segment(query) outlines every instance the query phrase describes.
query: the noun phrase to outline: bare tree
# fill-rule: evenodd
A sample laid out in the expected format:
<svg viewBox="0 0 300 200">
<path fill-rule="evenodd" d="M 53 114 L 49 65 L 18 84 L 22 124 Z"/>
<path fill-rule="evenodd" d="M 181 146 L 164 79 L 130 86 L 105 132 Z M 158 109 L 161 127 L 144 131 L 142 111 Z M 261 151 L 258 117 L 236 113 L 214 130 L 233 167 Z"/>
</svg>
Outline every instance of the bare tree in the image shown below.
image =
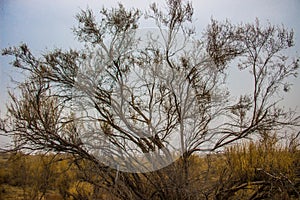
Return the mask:
<svg viewBox="0 0 300 200">
<path fill-rule="evenodd" d="M 78 26 L 74 28 L 74 33 L 85 46 L 83 50 L 64 51 L 57 49 L 38 58 L 34 56 L 26 45 L 4 49 L 1 54 L 15 56 L 13 66 L 25 71 L 28 76 L 24 83 L 19 83 L 20 96 L 10 93 L 12 103 L 8 107 L 9 122 L 1 124 L 1 129 L 15 138 L 18 149 L 22 149 L 63 152 L 72 154 L 79 158 L 89 160 L 106 179 L 105 183 L 100 183 L 101 187 L 113 188 L 117 197 L 130 199 L 165 198 L 173 194 L 183 198 L 197 198 L 188 190 L 189 182 L 188 158 L 197 152 L 218 150 L 236 141 L 258 135 L 265 130 L 269 131 L 298 126 L 300 122 L 296 112 L 282 110 L 278 105 L 281 88 L 285 91 L 289 89 L 288 78 L 296 75 L 300 60 L 293 60 L 284 55 L 284 50 L 293 46 L 293 32 L 283 27 L 277 27 L 269 24 L 264 27 L 259 24 L 258 20 L 253 24 L 233 25 L 227 21 L 223 23 L 212 20 L 203 36 L 198 37 L 192 26 L 193 9 L 191 3 L 178 0 L 168 0 L 163 11 L 154 3 L 145 15 L 147 20 L 154 20 L 158 32 L 148 32 L 147 41 L 141 41 L 137 34 L 139 20 L 142 15 L 141 11 L 135 9 L 127 10 L 121 4 L 116 8 L 100 10 L 101 20 L 97 21 L 91 9 L 77 14 Z M 228 68 L 233 66 L 237 62 L 240 70 L 249 70 L 252 77 L 252 94 L 242 94 L 238 102 L 233 102 L 229 92 L 225 85 Z M 173 163 L 178 157 L 182 160 L 176 167 L 176 183 L 173 187 L 175 173 L 168 175 L 159 170 Z M 154 187 L 150 190 L 136 184 L 145 179 Z M 129 174 L 124 172 L 144 172 L 141 174 Z"/>
</svg>

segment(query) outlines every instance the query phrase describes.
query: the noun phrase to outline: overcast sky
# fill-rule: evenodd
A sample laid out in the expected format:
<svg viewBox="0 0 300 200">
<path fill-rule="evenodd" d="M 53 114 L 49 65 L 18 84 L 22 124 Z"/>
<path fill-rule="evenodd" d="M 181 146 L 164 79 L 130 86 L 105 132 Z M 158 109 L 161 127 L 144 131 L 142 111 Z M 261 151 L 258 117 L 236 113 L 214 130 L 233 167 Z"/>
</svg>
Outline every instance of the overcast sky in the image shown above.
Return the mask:
<svg viewBox="0 0 300 200">
<path fill-rule="evenodd" d="M 75 40 L 71 28 L 77 24 L 74 16 L 82 9 L 90 8 L 96 12 L 104 6 L 107 7 L 117 6 L 117 2 L 121 2 L 127 7 L 137 7 L 143 10 L 147 9 L 152 0 L 85 0 L 0 0 L 0 49 L 10 46 L 15 46 L 23 42 L 27 43 L 34 53 L 38 54 L 46 51 L 45 49 L 51 49 L 55 47 L 66 49 L 79 46 Z M 245 22 L 254 22 L 256 17 L 263 23 L 270 22 L 273 24 L 282 24 L 289 28 L 293 28 L 295 32 L 296 46 L 293 50 L 294 54 L 291 56 L 300 55 L 300 24 L 299 20 L 300 4 L 300 0 L 193 0 L 195 25 L 199 34 L 206 27 L 212 17 L 218 20 L 223 20 L 228 19 L 234 23 Z M 13 58 L 0 56 L 0 114 L 3 114 L 4 103 L 7 98 L 7 87 L 12 86 L 9 76 L 14 76 L 13 69 L 7 64 Z M 285 101 L 288 107 L 300 106 L 300 96 L 299 92 L 300 78 L 291 80 L 294 84 L 291 93 L 286 95 Z M 243 91 L 248 85 L 238 77 L 234 77 L 230 82 L 231 87 L 239 91 Z M 164 5 L 164 1 L 160 1 L 156 0 L 160 5 Z M 148 24 L 141 24 L 142 27 Z"/>
</svg>

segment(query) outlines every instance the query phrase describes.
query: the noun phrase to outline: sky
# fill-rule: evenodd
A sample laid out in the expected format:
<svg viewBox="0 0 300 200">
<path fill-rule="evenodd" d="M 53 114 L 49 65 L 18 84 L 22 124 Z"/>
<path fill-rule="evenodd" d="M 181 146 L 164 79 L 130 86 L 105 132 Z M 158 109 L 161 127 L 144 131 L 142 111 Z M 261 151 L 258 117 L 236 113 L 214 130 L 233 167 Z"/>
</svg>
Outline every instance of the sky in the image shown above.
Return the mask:
<svg viewBox="0 0 300 200">
<path fill-rule="evenodd" d="M 143 11 L 147 9 L 153 0 L 71 0 L 0 0 L 0 49 L 12 46 L 17 46 L 22 43 L 26 43 L 36 55 L 42 54 L 54 48 L 60 48 L 65 49 L 74 48 L 78 48 L 79 44 L 76 40 L 71 29 L 77 25 L 75 16 L 81 9 L 92 8 L 96 14 L 103 6 L 108 8 L 116 6 L 119 1 L 127 8 L 134 7 L 140 8 Z M 295 32 L 295 41 L 296 45 L 291 52 L 291 56 L 300 56 L 300 24 L 299 20 L 300 0 L 192 0 L 194 11 L 194 24 L 198 33 L 201 34 L 212 18 L 222 21 L 227 19 L 234 23 L 242 23 L 254 22 L 257 17 L 263 23 L 269 22 L 273 24 L 284 25 L 288 28 L 292 28 Z M 7 101 L 7 88 L 14 86 L 10 80 L 16 76 L 15 70 L 8 64 L 14 58 L 8 57 L 0 56 L 0 115 L 5 114 L 5 104 Z M 300 110 L 300 94 L 298 86 L 300 85 L 300 77 L 290 80 L 294 84 L 290 93 L 286 94 L 284 101 L 285 106 L 294 108 L 299 106 L 298 111 Z M 229 75 L 229 87 L 238 92 L 244 91 L 250 84 L 243 80 L 243 75 L 236 76 L 236 71 Z M 160 5 L 164 6 L 164 1 L 160 1 L 156 0 Z M 141 22 L 141 27 L 148 25 Z"/>
</svg>

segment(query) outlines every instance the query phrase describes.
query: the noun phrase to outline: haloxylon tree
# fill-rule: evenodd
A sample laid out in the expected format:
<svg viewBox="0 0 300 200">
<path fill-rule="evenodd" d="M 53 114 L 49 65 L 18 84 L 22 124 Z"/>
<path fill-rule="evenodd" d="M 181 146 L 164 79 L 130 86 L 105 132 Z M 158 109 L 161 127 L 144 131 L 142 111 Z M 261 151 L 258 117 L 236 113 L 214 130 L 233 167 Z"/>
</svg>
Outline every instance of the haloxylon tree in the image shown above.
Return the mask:
<svg viewBox="0 0 300 200">
<path fill-rule="evenodd" d="M 15 56 L 13 66 L 25 72 L 26 79 L 17 85 L 20 91 L 17 95 L 10 93 L 11 103 L 8 107 L 8 118 L 1 121 L 1 129 L 14 138 L 16 149 L 69 153 L 77 158 L 89 161 L 102 179 L 97 181 L 87 175 L 87 180 L 99 186 L 109 188 L 118 197 L 132 199 L 165 198 L 176 194 L 179 199 L 193 198 L 194 192 L 188 189 L 190 182 L 188 160 L 196 152 L 213 152 L 241 140 L 258 137 L 299 125 L 299 118 L 296 112 L 280 108 L 278 104 L 282 98 L 282 92 L 289 90 L 289 78 L 296 75 L 300 60 L 290 58 L 285 55 L 285 50 L 293 46 L 293 32 L 281 27 L 268 24 L 262 26 L 258 20 L 251 24 L 234 25 L 227 21 L 223 22 L 212 20 L 201 37 L 196 33 L 192 25 L 193 8 L 190 2 L 184 2 L 180 0 L 167 0 L 165 9 L 161 10 L 156 3 L 150 5 L 149 11 L 144 14 L 138 9 L 127 10 L 120 3 L 117 8 L 101 9 L 99 21 L 91 10 L 82 11 L 76 16 L 79 25 L 73 29 L 76 36 L 85 46 L 82 50 L 73 49 L 68 51 L 56 49 L 39 57 L 34 56 L 26 44 L 16 47 L 4 49 L 1 54 Z M 251 78 L 249 89 L 237 99 L 233 98 L 226 84 L 229 67 L 237 67 L 241 71 L 249 71 Z M 141 36 L 139 26 L 139 20 L 142 16 L 156 24 L 156 29 Z M 168 172 L 168 166 L 178 159 L 181 160 L 175 176 Z M 142 180 L 148 180 L 154 189 L 150 191 L 138 183 Z M 160 172 L 165 166 L 168 173 Z M 141 174 L 125 172 L 142 172 Z"/>
</svg>

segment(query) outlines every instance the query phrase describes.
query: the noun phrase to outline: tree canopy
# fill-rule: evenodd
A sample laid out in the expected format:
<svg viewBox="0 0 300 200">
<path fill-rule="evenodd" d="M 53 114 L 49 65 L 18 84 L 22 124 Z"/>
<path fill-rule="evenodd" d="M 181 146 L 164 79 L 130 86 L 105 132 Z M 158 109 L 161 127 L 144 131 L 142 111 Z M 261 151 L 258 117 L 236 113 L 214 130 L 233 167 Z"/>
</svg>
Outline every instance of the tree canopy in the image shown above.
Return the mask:
<svg viewBox="0 0 300 200">
<path fill-rule="evenodd" d="M 298 132 L 299 118 L 297 111 L 283 109 L 279 106 L 283 93 L 289 90 L 289 77 L 296 76 L 299 66 L 299 58 L 289 58 L 285 50 L 294 46 L 293 32 L 284 27 L 267 24 L 262 26 L 258 19 L 253 23 L 233 25 L 229 21 L 221 22 L 212 19 L 202 36 L 197 33 L 193 27 L 193 8 L 191 3 L 178 0 L 166 0 L 166 6 L 162 9 L 155 3 L 150 5 L 149 11 L 143 13 L 137 9 L 127 9 L 121 4 L 115 8 L 101 10 L 99 21 L 92 10 L 82 10 L 76 17 L 78 24 L 74 29 L 74 34 L 84 45 L 83 50 L 71 49 L 67 52 L 57 48 L 36 58 L 24 43 L 18 47 L 10 47 L 2 50 L 2 54 L 14 56 L 13 66 L 25 72 L 26 79 L 18 85 L 19 93 L 10 92 L 11 103 L 8 107 L 8 118 L 1 120 L 0 128 L 7 134 L 13 136 L 16 149 L 37 151 L 67 153 L 92 162 L 103 175 L 112 168 L 116 170 L 113 178 L 119 177 L 118 172 L 142 172 L 146 178 L 148 172 L 156 173 L 160 181 L 164 182 L 159 170 L 170 165 L 178 159 L 182 159 L 180 183 L 188 185 L 189 175 L 187 159 L 200 152 L 217 152 L 239 141 L 260 138 L 267 138 L 283 130 L 288 130 L 291 137 Z M 234 98 L 226 86 L 228 72 L 233 66 L 242 71 L 249 71 L 251 78 L 250 92 L 242 94 L 238 98 Z M 142 40 L 138 35 L 139 21 L 142 16 L 147 20 L 152 20 L 157 27 L 155 32 L 148 32 Z M 132 174 L 122 180 L 129 187 L 136 188 L 131 179 L 137 180 L 142 178 Z M 139 198 L 146 198 L 137 190 L 132 192 Z M 115 182 L 110 175 L 106 174 L 109 183 Z"/>
</svg>

